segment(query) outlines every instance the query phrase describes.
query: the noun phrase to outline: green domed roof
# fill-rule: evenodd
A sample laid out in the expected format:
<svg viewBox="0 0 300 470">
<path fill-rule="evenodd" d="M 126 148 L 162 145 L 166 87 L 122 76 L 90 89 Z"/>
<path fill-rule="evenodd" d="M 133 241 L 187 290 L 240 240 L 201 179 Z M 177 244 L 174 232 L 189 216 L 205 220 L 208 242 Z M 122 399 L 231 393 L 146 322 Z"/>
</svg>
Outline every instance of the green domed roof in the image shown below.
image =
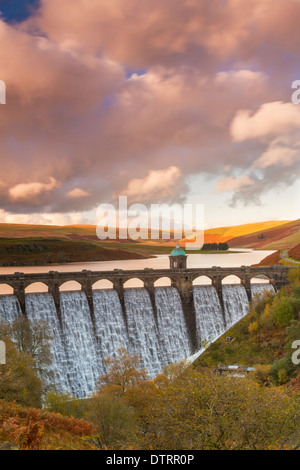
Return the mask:
<svg viewBox="0 0 300 470">
<path fill-rule="evenodd" d="M 181 245 L 177 244 L 175 249 L 172 251 L 170 256 L 185 256 L 185 252 L 184 251 L 180 246 Z"/>
</svg>

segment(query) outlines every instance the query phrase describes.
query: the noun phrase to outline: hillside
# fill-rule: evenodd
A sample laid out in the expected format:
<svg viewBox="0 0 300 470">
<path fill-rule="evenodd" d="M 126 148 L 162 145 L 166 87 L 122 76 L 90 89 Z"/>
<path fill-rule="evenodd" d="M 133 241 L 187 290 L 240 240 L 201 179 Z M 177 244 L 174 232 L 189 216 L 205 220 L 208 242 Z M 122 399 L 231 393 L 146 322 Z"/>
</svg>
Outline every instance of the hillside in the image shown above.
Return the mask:
<svg viewBox="0 0 300 470">
<path fill-rule="evenodd" d="M 43 238 L 76 240 L 99 241 L 96 232 L 96 225 L 77 225 L 63 226 L 41 225 L 4 224 L 3 224 L 0 224 L 0 238 Z M 288 221 L 269 221 L 263 222 L 224 227 L 209 229 L 205 231 L 205 243 L 217 243 L 224 242 L 237 237 L 254 233 L 263 230 L 267 230 L 274 227 L 285 225 Z M 161 243 L 163 240 L 167 245 L 170 240 L 174 243 L 174 239 L 180 235 L 171 230 L 171 239 L 161 240 L 142 240 L 143 244 Z M 132 243 L 132 240 L 118 240 L 118 243 Z"/>
<path fill-rule="evenodd" d="M 245 366 L 254 366 L 257 370 L 257 380 L 263 380 L 267 383 L 278 385 L 282 384 L 300 386 L 300 369 L 290 360 L 293 353 L 291 346 L 293 341 L 299 339 L 300 325 L 300 269 L 296 268 L 291 271 L 289 276 L 291 284 L 283 288 L 275 295 L 265 291 L 264 295 L 255 296 L 250 307 L 249 314 L 236 324 L 215 342 L 210 345 L 207 349 L 196 361 L 196 367 L 218 368 L 219 364 L 226 365 L 232 365 L 237 364 Z"/>
<path fill-rule="evenodd" d="M 300 244 L 298 244 L 290 250 L 289 250 L 288 254 L 290 258 L 297 260 L 295 261 L 300 261 Z"/>
<path fill-rule="evenodd" d="M 241 248 L 247 248 L 273 250 L 290 249 L 299 243 L 300 239 L 300 219 L 297 220 L 269 228 L 262 227 L 254 232 L 237 236 L 228 240 L 228 244 L 230 247 Z"/>
<path fill-rule="evenodd" d="M 260 263 L 252 265 L 255 266 L 261 266 L 282 265 L 280 264 L 291 266 L 295 266 L 295 267 L 300 265 L 300 243 L 289 250 L 279 250 L 263 259 Z"/>
<path fill-rule="evenodd" d="M 149 258 L 158 254 L 169 254 L 177 238 L 180 238 L 178 233 L 172 232 L 170 239 L 149 240 L 99 240 L 96 233 L 96 226 L 89 225 L 54 226 L 46 225 L 0 224 L 0 266 L 21 266 L 40 265 L 75 262 L 105 261 L 139 259 Z M 300 234 L 300 220 L 292 222 L 280 221 L 272 221 L 209 229 L 205 231 L 204 243 L 220 243 L 227 242 L 230 247 L 247 247 L 271 249 L 271 243 L 290 248 L 295 246 Z M 259 238 L 263 234 L 263 239 Z"/>
<path fill-rule="evenodd" d="M 279 251 L 275 251 L 277 252 L 273 253 L 262 260 L 260 263 L 254 264 L 251 266 L 267 266 L 280 265 L 281 263 L 280 253 Z"/>
<path fill-rule="evenodd" d="M 26 238 L 24 239 L 0 239 L 0 266 L 33 266 L 37 265 L 41 266 L 51 264 L 78 262 L 109 261 L 128 259 L 142 259 L 148 256 L 133 251 L 116 248 L 112 248 L 109 244 L 106 248 L 95 242 L 62 240 L 52 239 Z"/>
<path fill-rule="evenodd" d="M 214 228 L 206 230 L 205 229 L 204 240 L 205 243 L 215 243 L 228 242 L 228 240 L 235 239 L 236 237 L 240 237 L 254 233 L 267 230 L 271 228 L 278 227 L 286 224 L 288 221 L 268 221 L 266 222 L 262 222 L 246 224 L 234 226 L 222 227 Z M 182 241 L 188 240 L 193 238 L 193 236 L 183 239 Z M 235 245 L 229 245 L 233 247 Z"/>
<path fill-rule="evenodd" d="M 16 238 L 20 239 L 25 238 L 39 238 L 48 239 L 71 240 L 83 240 L 100 242 L 96 232 L 97 226 L 95 225 L 69 225 L 65 226 L 43 225 L 6 224 L 1 223 L 0 226 L 0 239 L 3 238 L 11 239 Z M 174 245 L 174 240 L 181 239 L 182 234 L 177 233 L 173 230 L 170 230 L 170 234 L 171 238 L 166 239 L 162 236 L 162 232 L 160 232 L 160 240 L 151 240 L 151 232 L 149 229 L 149 240 L 143 240 L 142 243 L 153 244 L 161 244 L 162 240 L 167 245 L 169 241 Z M 131 239 L 118 239 L 119 229 L 116 230 L 117 240 L 105 240 L 105 243 L 120 243 L 122 244 L 133 243 Z M 136 244 L 141 242 L 141 240 L 135 240 Z"/>
</svg>

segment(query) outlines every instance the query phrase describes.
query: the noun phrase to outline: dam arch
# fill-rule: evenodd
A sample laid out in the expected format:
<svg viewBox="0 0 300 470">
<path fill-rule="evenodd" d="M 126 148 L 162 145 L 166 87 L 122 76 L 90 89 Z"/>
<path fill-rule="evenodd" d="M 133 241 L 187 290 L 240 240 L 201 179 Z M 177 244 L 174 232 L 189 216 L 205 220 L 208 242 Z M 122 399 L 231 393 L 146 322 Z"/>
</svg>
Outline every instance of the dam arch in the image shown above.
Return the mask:
<svg viewBox="0 0 300 470">
<path fill-rule="evenodd" d="M 131 278 L 126 280 L 123 284 L 123 289 L 130 288 L 144 288 L 145 286 L 145 282 L 141 279 L 137 277 L 133 277 Z"/>
<path fill-rule="evenodd" d="M 0 283 L 0 296 L 3 295 L 13 295 L 14 293 L 14 289 L 10 284 L 6 283 L 2 283 L 1 285 Z"/>
<path fill-rule="evenodd" d="M 255 274 L 257 275 L 250 276 L 250 284 L 263 283 L 267 284 L 266 283 L 270 284 L 272 279 L 268 276 L 264 274 Z"/>
<path fill-rule="evenodd" d="M 66 281 L 60 284 L 59 287 L 59 292 L 80 291 L 82 290 L 82 285 L 80 282 L 72 280 L 69 281 Z"/>
<path fill-rule="evenodd" d="M 92 284 L 92 290 L 99 290 L 114 289 L 114 285 L 113 282 L 107 279 L 102 279 L 97 281 Z"/>
<path fill-rule="evenodd" d="M 193 286 L 210 285 L 212 285 L 212 279 L 209 277 L 205 275 L 203 275 L 196 277 L 193 281 Z"/>
<path fill-rule="evenodd" d="M 27 285 L 27 286 L 25 289 L 25 294 L 36 293 L 48 293 L 49 289 L 49 287 L 46 283 L 40 282 L 34 282 L 32 283 Z"/>
<path fill-rule="evenodd" d="M 229 274 L 221 279 L 221 284 L 223 285 L 238 284 L 242 284 L 243 279 L 239 276 L 234 274 Z"/>
<path fill-rule="evenodd" d="M 171 287 L 172 285 L 172 279 L 169 277 L 162 277 L 155 280 L 154 285 L 154 287 Z"/>
</svg>

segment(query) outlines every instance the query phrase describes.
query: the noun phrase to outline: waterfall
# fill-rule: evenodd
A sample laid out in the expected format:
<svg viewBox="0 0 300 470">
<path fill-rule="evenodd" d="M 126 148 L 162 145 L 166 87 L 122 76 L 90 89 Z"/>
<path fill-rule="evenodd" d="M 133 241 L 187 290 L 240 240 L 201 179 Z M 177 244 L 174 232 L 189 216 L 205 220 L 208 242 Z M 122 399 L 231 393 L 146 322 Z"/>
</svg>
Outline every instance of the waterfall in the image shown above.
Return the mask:
<svg viewBox="0 0 300 470">
<path fill-rule="evenodd" d="M 224 316 L 218 294 L 214 286 L 195 286 L 193 290 L 194 294 L 194 303 L 196 315 L 196 323 L 198 343 L 200 348 L 203 341 L 205 340 L 211 342 L 220 336 L 225 330 Z"/>
<path fill-rule="evenodd" d="M 248 312 L 249 307 L 249 303 L 246 291 L 243 285 L 223 285 L 222 288 L 223 297 L 224 305 L 226 329 L 231 326 L 246 315 Z"/>
<path fill-rule="evenodd" d="M 66 358 L 66 354 L 61 330 L 53 297 L 49 294 L 45 293 L 39 293 L 37 294 L 30 294 L 26 295 L 26 311 L 29 320 L 35 322 L 40 321 L 47 322 L 50 328 L 52 335 L 51 348 L 52 362 L 51 369 L 54 379 L 53 385 L 55 389 L 64 392 L 70 391 L 71 384 L 68 378 L 68 362 Z"/>
<path fill-rule="evenodd" d="M 143 288 L 128 288 L 124 290 L 124 296 L 126 313 L 128 325 L 128 334 L 130 346 L 129 349 L 132 353 L 140 355 L 141 364 L 148 372 L 151 377 L 155 376 L 161 370 L 161 351 L 159 345 L 159 335 L 157 325 L 155 319 L 150 296 L 147 290 Z"/>
<path fill-rule="evenodd" d="M 14 295 L 4 295 L 0 296 L 0 321 L 5 322 L 13 322 L 21 313 L 21 309 L 18 301 L 16 296 Z"/>
<path fill-rule="evenodd" d="M 66 358 L 68 365 L 67 378 L 69 382 L 71 394 L 80 398 L 87 396 L 94 392 L 101 369 L 100 364 L 100 358 L 88 303 L 86 296 L 83 292 L 62 292 L 60 295 L 61 309 L 62 333 L 62 340 L 65 346 L 66 354 Z"/>
<path fill-rule="evenodd" d="M 98 290 L 93 292 L 94 315 L 95 321 L 95 330 L 96 340 L 98 345 L 99 357 L 104 359 L 110 356 L 115 356 L 119 347 L 123 347 L 129 351 L 129 340 L 123 315 L 121 304 L 117 293 L 114 289 L 105 290 Z M 100 374 L 105 374 L 107 370 L 101 362 Z"/>
<path fill-rule="evenodd" d="M 162 364 L 169 364 L 183 360 L 191 354 L 191 348 L 189 336 L 186 323 L 184 317 L 180 296 L 176 288 L 170 287 L 161 287 L 155 289 L 155 299 L 157 310 L 158 325 L 162 358 Z"/>
<path fill-rule="evenodd" d="M 269 291 L 270 292 L 275 293 L 275 290 L 272 284 L 268 283 L 259 283 L 255 284 L 251 284 L 251 288 L 252 298 L 253 298 L 255 294 L 261 294 L 265 291 Z"/>
<path fill-rule="evenodd" d="M 26 310 L 29 320 L 48 322 L 53 334 L 52 351 L 54 379 L 53 385 L 60 391 L 68 392 L 74 396 L 81 398 L 88 397 L 95 391 L 99 376 L 108 372 L 103 361 L 107 356 L 116 356 L 117 349 L 122 346 L 129 350 L 131 354 L 139 354 L 142 366 L 147 370 L 150 377 L 154 378 L 165 365 L 188 358 L 192 353 L 189 327 L 179 293 L 175 287 L 157 287 L 152 297 L 145 288 L 129 288 L 124 290 L 124 303 L 122 307 L 117 291 L 112 289 L 93 291 L 93 318 L 86 295 L 83 291 L 60 292 L 60 317 L 58 316 L 52 294 L 26 294 Z M 222 290 L 223 296 L 224 312 L 216 289 L 212 286 L 197 286 L 193 288 L 196 335 L 199 349 L 203 340 L 213 341 L 248 313 L 249 304 L 245 288 L 241 285 L 223 285 Z M 21 308 L 15 295 L 1 295 L 0 300 L 0 321 L 13 322 L 21 313 Z M 261 293 L 266 289 L 274 291 L 273 286 L 261 283 L 251 285 L 252 294 Z"/>
</svg>

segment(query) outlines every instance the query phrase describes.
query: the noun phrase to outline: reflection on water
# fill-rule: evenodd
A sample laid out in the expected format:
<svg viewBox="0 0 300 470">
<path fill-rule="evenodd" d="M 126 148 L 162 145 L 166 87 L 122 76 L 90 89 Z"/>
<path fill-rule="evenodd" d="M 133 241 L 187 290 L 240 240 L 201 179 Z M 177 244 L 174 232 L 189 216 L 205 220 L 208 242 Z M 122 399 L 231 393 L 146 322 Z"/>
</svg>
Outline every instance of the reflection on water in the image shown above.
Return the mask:
<svg viewBox="0 0 300 470">
<path fill-rule="evenodd" d="M 95 271 L 110 271 L 115 269 L 132 270 L 138 270 L 147 268 L 160 269 L 169 269 L 169 259 L 168 255 L 159 255 L 156 258 L 146 259 L 94 262 L 84 263 L 73 263 L 57 265 L 22 267 L 0 267 L 0 274 L 12 274 L 16 272 L 29 273 L 43 273 L 51 271 L 68 272 L 77 272 L 85 269 Z M 245 250 L 237 252 L 231 249 L 229 253 L 223 254 L 192 254 L 188 255 L 187 268 L 214 267 L 212 266 L 228 267 L 248 266 L 258 263 L 267 256 L 275 251 L 265 251 Z M 34 288 L 29 288 L 28 292 L 45 292 L 48 290 L 42 285 L 35 285 Z M 62 290 L 78 289 L 78 284 L 74 282 L 67 285 L 62 286 Z M 241 282 L 235 276 L 231 276 L 225 279 L 226 283 L 232 284 Z M 7 294 L 11 293 L 9 288 L 0 285 L 0 294 Z M 159 280 L 156 285 L 161 286 L 167 285 L 165 280 Z M 202 278 L 200 284 L 209 284 L 210 280 Z M 101 286 L 103 288 L 108 288 L 112 286 L 108 283 Z M 129 287 L 138 287 L 138 284 L 134 285 L 131 282 Z M 255 282 L 259 282 L 256 278 Z"/>
</svg>

